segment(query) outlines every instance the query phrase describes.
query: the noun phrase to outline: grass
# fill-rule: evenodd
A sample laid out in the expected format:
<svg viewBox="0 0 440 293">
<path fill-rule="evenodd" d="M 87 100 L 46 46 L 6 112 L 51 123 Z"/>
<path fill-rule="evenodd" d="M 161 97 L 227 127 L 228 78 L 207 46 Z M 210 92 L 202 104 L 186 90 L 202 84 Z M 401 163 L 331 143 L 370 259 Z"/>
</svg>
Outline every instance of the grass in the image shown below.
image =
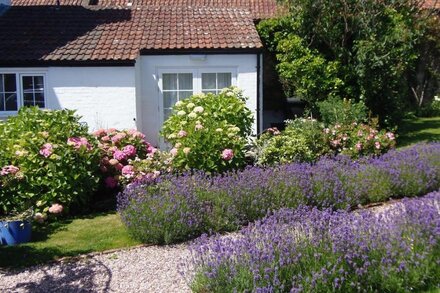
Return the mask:
<svg viewBox="0 0 440 293">
<path fill-rule="evenodd" d="M 118 214 L 114 213 L 94 214 L 83 217 L 68 219 L 50 223 L 46 225 L 41 225 L 34 224 L 32 238 L 32 242 L 16 246 L 0 246 L 0 268 L 20 268 L 43 263 L 69 256 L 76 256 L 82 254 L 132 246 L 141 244 L 130 237 Z"/>
<path fill-rule="evenodd" d="M 431 117 L 429 118 L 420 118 L 404 120 L 404 122 L 399 131 L 398 144 L 399 147 L 403 147 L 419 142 L 440 141 L 440 117 Z"/>
</svg>

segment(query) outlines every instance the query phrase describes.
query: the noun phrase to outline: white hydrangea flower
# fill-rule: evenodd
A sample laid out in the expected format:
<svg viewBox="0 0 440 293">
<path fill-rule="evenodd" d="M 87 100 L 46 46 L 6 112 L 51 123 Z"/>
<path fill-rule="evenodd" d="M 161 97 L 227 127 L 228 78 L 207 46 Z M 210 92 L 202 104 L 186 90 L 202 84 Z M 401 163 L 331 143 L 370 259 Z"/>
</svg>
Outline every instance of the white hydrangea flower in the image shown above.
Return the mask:
<svg viewBox="0 0 440 293">
<path fill-rule="evenodd" d="M 193 103 L 188 103 L 186 107 L 190 110 L 195 107 L 195 104 Z"/>
<path fill-rule="evenodd" d="M 193 112 L 192 112 L 187 116 L 192 119 L 193 119 L 197 118 L 197 114 Z"/>
<path fill-rule="evenodd" d="M 194 108 L 193 112 L 196 113 L 203 113 L 204 112 L 204 108 L 202 106 L 198 106 Z"/>
<path fill-rule="evenodd" d="M 182 110 L 178 111 L 177 114 L 178 116 L 182 116 L 186 115 L 186 112 Z"/>
<path fill-rule="evenodd" d="M 177 107 L 179 107 L 183 105 L 183 102 L 182 101 L 178 101 L 175 105 Z"/>
</svg>

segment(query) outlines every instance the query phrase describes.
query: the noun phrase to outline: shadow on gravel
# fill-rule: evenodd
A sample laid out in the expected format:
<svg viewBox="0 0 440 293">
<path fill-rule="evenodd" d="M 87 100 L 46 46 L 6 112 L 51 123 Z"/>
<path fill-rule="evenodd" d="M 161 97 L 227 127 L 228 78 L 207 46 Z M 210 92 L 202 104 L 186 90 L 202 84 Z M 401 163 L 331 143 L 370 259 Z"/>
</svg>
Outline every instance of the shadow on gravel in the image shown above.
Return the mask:
<svg viewBox="0 0 440 293">
<path fill-rule="evenodd" d="M 14 292 L 19 291 L 42 293 L 53 292 L 97 292 L 108 292 L 110 287 L 112 276 L 111 270 L 101 262 L 94 260 L 86 260 L 81 262 L 62 264 L 53 267 L 35 268 L 37 270 L 41 270 L 45 275 L 34 281 L 29 281 L 25 280 L 17 282 L 16 286 L 8 289 Z"/>
</svg>

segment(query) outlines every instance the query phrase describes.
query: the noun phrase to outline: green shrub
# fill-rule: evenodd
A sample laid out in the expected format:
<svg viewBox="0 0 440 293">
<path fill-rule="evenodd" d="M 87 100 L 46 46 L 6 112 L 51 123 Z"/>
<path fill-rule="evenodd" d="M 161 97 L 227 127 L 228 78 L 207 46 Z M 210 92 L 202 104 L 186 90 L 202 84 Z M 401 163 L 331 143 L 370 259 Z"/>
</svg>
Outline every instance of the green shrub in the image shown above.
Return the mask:
<svg viewBox="0 0 440 293">
<path fill-rule="evenodd" d="M 367 122 L 368 118 L 368 109 L 362 101 L 354 102 L 349 99 L 330 98 L 322 102 L 318 102 L 318 106 L 322 122 L 327 125 L 333 125 L 338 123 L 348 125 L 354 122 L 359 123 Z"/>
<path fill-rule="evenodd" d="M 323 125 L 314 119 L 309 119 L 300 118 L 298 119 L 286 121 L 286 127 L 285 131 L 281 132 L 274 128 L 270 128 L 264 132 L 255 143 L 255 158 L 258 165 L 272 165 L 278 163 L 287 163 L 295 161 L 314 161 L 320 156 L 327 153 L 329 150 L 325 143 L 323 129 Z"/>
<path fill-rule="evenodd" d="M 204 94 L 194 95 L 184 100 L 177 102 L 173 108 L 173 113 L 165 123 L 161 132 L 164 137 L 174 148 L 170 151 L 173 155 L 173 166 L 179 171 L 194 169 L 212 172 L 220 172 L 245 165 L 244 149 L 248 136 L 250 135 L 253 119 L 251 111 L 246 108 L 245 101 L 240 90 L 236 88 L 227 88 L 217 95 L 211 94 Z"/>
<path fill-rule="evenodd" d="M 80 206 L 85 204 L 98 185 L 98 177 L 97 173 L 99 158 L 99 151 L 96 146 L 96 142 L 88 133 L 87 127 L 79 122 L 80 117 L 76 116 L 73 111 L 67 110 L 52 111 L 40 110 L 36 107 L 22 108 L 17 115 L 0 124 L 0 164 L 2 171 L 0 178 L 0 214 L 8 214 L 22 211 L 32 206 L 39 212 L 47 212 L 52 204 L 59 203 L 68 207 L 74 204 Z"/>
<path fill-rule="evenodd" d="M 349 156 L 353 158 L 357 158 L 361 156 L 369 155 L 373 154 L 378 155 L 386 152 L 396 145 L 394 132 L 388 132 L 385 130 L 378 130 L 377 125 L 377 120 L 373 119 L 370 124 L 357 123 L 355 122 L 348 124 L 336 124 L 328 128 L 324 129 L 325 139 L 329 147 L 336 153 L 341 153 Z"/>
<path fill-rule="evenodd" d="M 434 97 L 430 104 L 427 105 L 422 107 L 419 112 L 419 116 L 426 117 L 433 117 L 440 116 L 440 96 L 438 95 L 436 96 L 434 96 Z"/>
</svg>

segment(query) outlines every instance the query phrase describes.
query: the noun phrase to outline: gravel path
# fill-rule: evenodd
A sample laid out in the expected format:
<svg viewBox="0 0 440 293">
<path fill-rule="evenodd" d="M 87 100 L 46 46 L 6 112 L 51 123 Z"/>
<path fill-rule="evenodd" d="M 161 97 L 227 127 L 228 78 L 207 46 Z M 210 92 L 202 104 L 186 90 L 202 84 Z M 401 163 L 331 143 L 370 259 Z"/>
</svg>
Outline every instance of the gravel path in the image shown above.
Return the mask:
<svg viewBox="0 0 440 293">
<path fill-rule="evenodd" d="M 166 292 L 179 293 L 191 292 L 185 280 L 178 272 L 178 267 L 183 258 L 190 255 L 186 245 L 162 247 L 155 246 L 134 248 L 95 256 L 74 262 L 62 262 L 50 264 L 13 272 L 0 272 L 0 292 L 110 292 L 122 292 L 127 293 L 136 292 Z"/>
</svg>

